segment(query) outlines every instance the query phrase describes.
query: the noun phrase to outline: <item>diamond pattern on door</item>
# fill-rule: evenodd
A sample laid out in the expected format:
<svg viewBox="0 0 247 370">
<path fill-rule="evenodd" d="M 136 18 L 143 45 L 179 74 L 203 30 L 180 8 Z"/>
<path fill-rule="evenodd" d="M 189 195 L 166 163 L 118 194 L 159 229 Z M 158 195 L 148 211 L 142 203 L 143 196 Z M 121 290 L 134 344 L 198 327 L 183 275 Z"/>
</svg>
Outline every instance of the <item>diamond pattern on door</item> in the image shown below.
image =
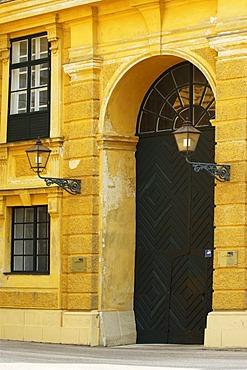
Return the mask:
<svg viewBox="0 0 247 370">
<path fill-rule="evenodd" d="M 164 135 L 144 136 L 140 138 L 137 153 L 137 218 L 136 241 L 135 294 L 134 306 L 136 318 L 138 342 L 155 343 L 202 343 L 206 317 L 211 308 L 212 282 L 212 260 L 204 257 L 204 249 L 212 249 L 213 245 L 214 179 L 204 172 L 195 173 L 190 165 L 188 165 L 178 152 L 173 135 L 169 133 Z M 214 155 L 214 129 L 210 127 L 204 129 L 198 145 L 197 154 L 193 160 L 213 161 Z"/>
</svg>

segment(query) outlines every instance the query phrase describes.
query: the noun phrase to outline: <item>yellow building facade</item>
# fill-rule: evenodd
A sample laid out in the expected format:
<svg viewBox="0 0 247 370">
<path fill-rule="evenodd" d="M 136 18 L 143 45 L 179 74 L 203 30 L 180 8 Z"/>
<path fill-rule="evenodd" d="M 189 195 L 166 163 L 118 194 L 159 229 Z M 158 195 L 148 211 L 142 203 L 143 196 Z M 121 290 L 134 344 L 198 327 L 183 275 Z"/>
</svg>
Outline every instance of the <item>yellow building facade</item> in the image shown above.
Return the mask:
<svg viewBox="0 0 247 370">
<path fill-rule="evenodd" d="M 136 274 L 137 265 L 136 254 L 137 233 L 136 182 L 142 172 L 136 169 L 136 154 L 139 138 L 137 126 L 140 121 L 140 110 L 150 88 L 161 75 L 184 63 L 194 66 L 205 82 L 203 95 L 209 87 L 215 99 L 215 114 L 210 121 L 215 131 L 215 161 L 232 165 L 230 182 L 215 182 L 213 219 L 214 227 L 214 245 L 206 245 L 214 251 L 212 279 L 212 307 L 206 311 L 203 341 L 206 347 L 247 347 L 247 243 L 246 239 L 247 129 L 247 0 L 150 0 L 75 0 L 71 1 L 51 0 L 8 0 L 0 2 L 0 95 L 1 99 L 0 144 L 0 337 L 4 339 L 88 345 L 93 346 L 127 344 L 139 342 L 137 333 Z M 81 180 L 81 193 L 73 196 L 56 186 L 47 186 L 29 167 L 25 151 L 34 144 L 38 135 L 52 151 L 47 170 L 44 175 L 61 178 L 77 178 Z M 154 286 L 147 294 L 152 303 L 159 288 Z M 191 294 L 186 291 L 187 282 L 182 294 L 187 302 Z M 47 131 L 39 130 L 47 119 Z M 163 342 L 182 342 L 168 337 Z M 147 271 L 139 266 L 140 276 Z M 156 342 L 147 336 L 146 342 Z"/>
</svg>

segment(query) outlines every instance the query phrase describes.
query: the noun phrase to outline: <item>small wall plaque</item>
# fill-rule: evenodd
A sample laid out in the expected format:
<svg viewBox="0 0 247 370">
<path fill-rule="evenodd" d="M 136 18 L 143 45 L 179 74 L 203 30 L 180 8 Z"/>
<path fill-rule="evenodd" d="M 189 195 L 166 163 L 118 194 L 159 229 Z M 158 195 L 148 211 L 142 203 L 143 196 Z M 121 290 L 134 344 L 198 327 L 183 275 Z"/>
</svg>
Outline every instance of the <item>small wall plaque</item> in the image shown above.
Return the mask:
<svg viewBox="0 0 247 370">
<path fill-rule="evenodd" d="M 84 257 L 72 257 L 71 260 L 71 272 L 85 272 L 86 270 L 86 258 Z"/>
<path fill-rule="evenodd" d="M 237 251 L 218 251 L 218 266 L 221 267 L 232 267 L 237 266 Z"/>
</svg>

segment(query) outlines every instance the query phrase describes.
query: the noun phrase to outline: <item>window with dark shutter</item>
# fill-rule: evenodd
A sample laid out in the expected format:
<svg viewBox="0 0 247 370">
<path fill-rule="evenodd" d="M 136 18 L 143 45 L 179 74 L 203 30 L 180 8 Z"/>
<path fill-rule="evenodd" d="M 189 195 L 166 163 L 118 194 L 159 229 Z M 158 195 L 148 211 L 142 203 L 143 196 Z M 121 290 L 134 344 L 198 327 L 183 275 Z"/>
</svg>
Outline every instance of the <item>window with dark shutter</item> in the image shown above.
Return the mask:
<svg viewBox="0 0 247 370">
<path fill-rule="evenodd" d="M 43 138 L 49 137 L 50 124 L 50 54 L 49 43 L 46 34 L 40 34 L 22 38 L 11 40 L 10 86 L 8 124 L 8 135 L 7 142 L 35 139 L 38 137 Z"/>
</svg>

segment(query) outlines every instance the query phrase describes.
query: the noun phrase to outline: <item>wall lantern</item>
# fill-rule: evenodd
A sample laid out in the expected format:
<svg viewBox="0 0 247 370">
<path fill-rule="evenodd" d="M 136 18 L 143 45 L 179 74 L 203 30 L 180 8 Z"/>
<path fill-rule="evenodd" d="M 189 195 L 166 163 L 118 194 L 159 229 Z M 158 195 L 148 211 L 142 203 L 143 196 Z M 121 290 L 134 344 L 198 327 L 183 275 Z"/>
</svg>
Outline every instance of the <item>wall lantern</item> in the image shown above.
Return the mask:
<svg viewBox="0 0 247 370">
<path fill-rule="evenodd" d="M 29 162 L 31 168 L 36 174 L 37 172 L 38 177 L 44 180 L 47 186 L 55 184 L 62 188 L 69 193 L 73 195 L 80 194 L 81 192 L 81 181 L 78 179 L 44 177 L 40 175 L 46 168 L 51 151 L 48 147 L 43 146 L 39 138 L 35 145 L 30 148 L 26 150 L 26 152 Z"/>
<path fill-rule="evenodd" d="M 192 165 L 194 170 L 198 172 L 202 170 L 206 170 L 208 172 L 219 181 L 223 182 L 230 181 L 230 165 L 222 164 L 222 165 L 214 163 L 210 163 L 192 162 L 188 159 L 195 152 L 198 141 L 201 134 L 201 131 L 193 127 L 191 123 L 186 121 L 182 126 L 182 127 L 173 132 L 174 134 L 178 148 L 180 152 L 185 158 L 187 162 Z"/>
</svg>

